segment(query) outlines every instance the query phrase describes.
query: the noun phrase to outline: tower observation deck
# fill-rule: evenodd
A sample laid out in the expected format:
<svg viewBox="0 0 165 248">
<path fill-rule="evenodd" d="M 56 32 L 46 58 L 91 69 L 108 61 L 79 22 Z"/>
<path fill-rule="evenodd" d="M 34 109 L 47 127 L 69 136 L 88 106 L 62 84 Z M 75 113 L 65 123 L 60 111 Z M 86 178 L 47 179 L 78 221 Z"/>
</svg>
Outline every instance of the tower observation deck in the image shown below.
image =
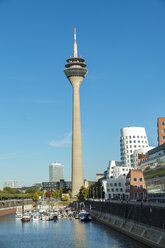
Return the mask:
<svg viewBox="0 0 165 248">
<path fill-rule="evenodd" d="M 86 67 L 85 61 L 83 58 L 79 58 L 77 55 L 76 31 L 76 29 L 75 28 L 74 31 L 74 57 L 72 57 L 66 60 L 67 62 L 65 66 L 66 68 L 64 72 L 71 84 L 73 88 L 73 111 L 72 132 L 72 195 L 75 196 L 79 191 L 84 182 L 83 177 L 83 169 L 82 152 L 81 131 L 81 126 L 80 109 L 80 105 L 79 88 L 88 71 L 85 67 Z"/>
</svg>

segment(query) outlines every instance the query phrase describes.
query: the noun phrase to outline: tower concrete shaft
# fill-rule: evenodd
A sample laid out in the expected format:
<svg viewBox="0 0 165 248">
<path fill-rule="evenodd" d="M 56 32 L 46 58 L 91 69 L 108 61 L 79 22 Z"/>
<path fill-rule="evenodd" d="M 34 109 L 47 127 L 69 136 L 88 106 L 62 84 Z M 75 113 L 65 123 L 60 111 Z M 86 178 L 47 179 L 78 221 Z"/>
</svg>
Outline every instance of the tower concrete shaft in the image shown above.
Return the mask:
<svg viewBox="0 0 165 248">
<path fill-rule="evenodd" d="M 72 58 L 67 59 L 67 64 L 65 65 L 66 69 L 65 68 L 64 72 L 71 84 L 73 88 L 73 111 L 72 132 L 72 195 L 75 196 L 79 191 L 84 182 L 83 177 L 83 166 L 82 151 L 81 130 L 80 106 L 80 103 L 79 88 L 88 70 L 84 68 L 86 65 L 83 58 L 79 58 L 78 59 L 77 54 L 76 31 L 74 29 L 74 57 Z"/>
</svg>

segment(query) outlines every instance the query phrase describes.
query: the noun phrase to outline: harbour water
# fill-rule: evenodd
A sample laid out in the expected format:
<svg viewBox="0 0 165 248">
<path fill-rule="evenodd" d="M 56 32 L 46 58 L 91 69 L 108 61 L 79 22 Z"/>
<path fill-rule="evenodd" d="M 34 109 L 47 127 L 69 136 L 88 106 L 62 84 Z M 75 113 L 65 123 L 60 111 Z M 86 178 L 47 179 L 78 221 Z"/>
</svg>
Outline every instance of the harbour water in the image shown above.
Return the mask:
<svg viewBox="0 0 165 248">
<path fill-rule="evenodd" d="M 40 221 L 34 222 L 32 221 L 28 223 L 22 223 L 20 219 L 16 219 L 14 215 L 10 215 L 8 216 L 0 217 L 0 248 L 65 248 L 110 248 L 145 248 L 147 247 L 121 234 L 116 232 L 105 226 L 95 222 L 83 223 L 76 219 L 71 220 L 67 219 L 60 220 L 56 222 L 50 221 Z"/>
</svg>

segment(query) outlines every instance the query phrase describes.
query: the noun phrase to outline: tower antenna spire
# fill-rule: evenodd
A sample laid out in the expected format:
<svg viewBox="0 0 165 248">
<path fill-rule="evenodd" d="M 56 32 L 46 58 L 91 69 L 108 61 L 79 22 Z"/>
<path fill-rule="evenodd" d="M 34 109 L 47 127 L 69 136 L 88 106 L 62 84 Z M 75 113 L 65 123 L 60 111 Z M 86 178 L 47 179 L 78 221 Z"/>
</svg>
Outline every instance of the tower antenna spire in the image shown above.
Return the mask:
<svg viewBox="0 0 165 248">
<path fill-rule="evenodd" d="M 76 35 L 76 28 L 74 28 L 74 57 L 77 57 L 77 48 Z"/>
<path fill-rule="evenodd" d="M 76 29 L 74 29 L 74 57 L 72 57 L 66 60 L 67 61 L 64 72 L 71 84 L 73 89 L 73 106 L 72 133 L 72 195 L 75 196 L 79 193 L 80 188 L 84 185 L 83 172 L 82 147 L 81 134 L 81 128 L 80 107 L 80 101 L 79 90 L 80 86 L 88 71 L 86 68 L 86 64 L 83 62 L 86 61 L 82 58 L 79 58 L 77 54 L 76 33 Z"/>
</svg>

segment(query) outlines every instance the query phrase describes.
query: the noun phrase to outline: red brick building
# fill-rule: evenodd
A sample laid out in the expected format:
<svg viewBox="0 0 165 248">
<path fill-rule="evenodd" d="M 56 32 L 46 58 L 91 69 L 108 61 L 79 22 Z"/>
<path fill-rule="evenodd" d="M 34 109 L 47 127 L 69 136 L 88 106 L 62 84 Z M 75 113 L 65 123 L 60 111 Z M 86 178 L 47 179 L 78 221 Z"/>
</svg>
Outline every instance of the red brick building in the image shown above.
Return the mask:
<svg viewBox="0 0 165 248">
<path fill-rule="evenodd" d="M 126 181 L 126 194 L 128 194 L 128 199 L 133 200 L 142 200 L 146 199 L 146 185 L 144 179 L 143 173 L 142 170 L 129 170 L 131 171 L 127 174 Z"/>
<path fill-rule="evenodd" d="M 161 144 L 165 143 L 165 117 L 159 117 L 158 120 L 157 124 L 158 130 L 158 145 L 163 145 Z"/>
</svg>

